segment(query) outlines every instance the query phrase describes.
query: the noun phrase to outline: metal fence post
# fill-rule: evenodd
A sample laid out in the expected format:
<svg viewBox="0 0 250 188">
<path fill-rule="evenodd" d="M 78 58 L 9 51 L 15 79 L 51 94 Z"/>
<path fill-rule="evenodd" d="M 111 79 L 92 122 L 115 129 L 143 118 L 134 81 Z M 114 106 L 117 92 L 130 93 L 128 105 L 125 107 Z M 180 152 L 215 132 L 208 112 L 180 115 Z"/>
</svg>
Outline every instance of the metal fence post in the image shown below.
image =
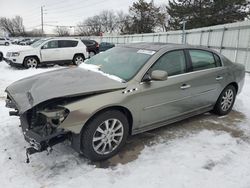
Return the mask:
<svg viewBox="0 0 250 188">
<path fill-rule="evenodd" d="M 238 29 L 237 37 L 236 41 L 237 39 L 236 44 L 236 48 L 235 53 L 234 62 L 236 62 L 238 54 L 239 42 L 240 33 L 240 29 Z"/>
<path fill-rule="evenodd" d="M 212 30 L 211 29 L 207 32 L 209 32 L 208 35 L 207 46 L 209 49 L 210 45 L 210 39 Z"/>
<path fill-rule="evenodd" d="M 167 32 L 166 34 L 166 43 L 168 43 L 168 38 L 169 34 Z"/>
<path fill-rule="evenodd" d="M 228 29 L 224 27 L 222 34 L 221 42 L 220 47 L 220 54 L 222 52 L 224 40 L 225 31 Z"/>
<path fill-rule="evenodd" d="M 248 40 L 248 44 L 246 49 L 246 53 L 245 57 L 244 64 L 246 68 L 246 71 L 249 72 L 250 72 L 250 63 L 249 61 L 247 65 L 247 63 L 248 55 L 250 47 L 250 33 L 249 31 Z M 248 69 L 249 67 L 249 71 Z"/>
<path fill-rule="evenodd" d="M 202 45 L 202 41 L 203 33 L 205 31 L 201 31 L 200 36 L 200 47 Z"/>
</svg>

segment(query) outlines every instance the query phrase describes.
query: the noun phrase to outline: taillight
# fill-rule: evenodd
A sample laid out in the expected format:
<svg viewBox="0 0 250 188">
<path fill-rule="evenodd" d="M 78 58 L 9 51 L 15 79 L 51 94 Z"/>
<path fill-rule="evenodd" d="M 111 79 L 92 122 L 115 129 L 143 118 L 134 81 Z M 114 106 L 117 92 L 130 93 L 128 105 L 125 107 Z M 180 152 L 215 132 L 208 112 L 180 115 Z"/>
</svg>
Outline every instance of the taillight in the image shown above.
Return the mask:
<svg viewBox="0 0 250 188">
<path fill-rule="evenodd" d="M 96 46 L 96 48 L 99 48 L 99 43 L 97 43 Z"/>
</svg>

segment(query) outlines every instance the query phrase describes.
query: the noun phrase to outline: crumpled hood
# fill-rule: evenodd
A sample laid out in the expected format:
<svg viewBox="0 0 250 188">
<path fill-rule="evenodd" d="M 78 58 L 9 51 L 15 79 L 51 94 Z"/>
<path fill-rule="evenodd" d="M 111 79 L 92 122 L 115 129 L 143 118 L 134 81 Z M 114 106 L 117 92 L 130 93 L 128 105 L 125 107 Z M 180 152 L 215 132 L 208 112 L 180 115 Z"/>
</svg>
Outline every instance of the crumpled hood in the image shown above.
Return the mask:
<svg viewBox="0 0 250 188">
<path fill-rule="evenodd" d="M 38 104 L 48 100 L 61 97 L 76 96 L 86 95 L 88 94 L 105 92 L 117 89 L 122 89 L 126 87 L 126 84 L 119 82 L 99 73 L 87 70 L 80 68 L 66 68 L 44 73 L 40 74 L 17 81 L 12 84 L 6 88 L 6 91 L 10 97 L 16 104 L 20 114 L 30 109 Z"/>
</svg>

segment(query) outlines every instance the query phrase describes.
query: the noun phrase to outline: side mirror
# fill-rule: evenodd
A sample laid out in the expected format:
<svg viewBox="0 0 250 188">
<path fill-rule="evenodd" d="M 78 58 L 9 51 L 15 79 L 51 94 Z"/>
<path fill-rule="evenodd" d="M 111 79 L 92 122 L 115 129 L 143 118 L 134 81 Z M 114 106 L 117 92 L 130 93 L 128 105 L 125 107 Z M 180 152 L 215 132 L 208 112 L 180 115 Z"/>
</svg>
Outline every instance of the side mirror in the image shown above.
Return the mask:
<svg viewBox="0 0 250 188">
<path fill-rule="evenodd" d="M 151 75 L 151 79 L 154 80 L 159 81 L 163 81 L 168 79 L 168 73 L 165 71 L 159 70 L 155 70 L 153 71 L 152 71 Z"/>
<path fill-rule="evenodd" d="M 0 63 L 3 59 L 3 54 L 4 53 L 0 52 Z"/>
</svg>

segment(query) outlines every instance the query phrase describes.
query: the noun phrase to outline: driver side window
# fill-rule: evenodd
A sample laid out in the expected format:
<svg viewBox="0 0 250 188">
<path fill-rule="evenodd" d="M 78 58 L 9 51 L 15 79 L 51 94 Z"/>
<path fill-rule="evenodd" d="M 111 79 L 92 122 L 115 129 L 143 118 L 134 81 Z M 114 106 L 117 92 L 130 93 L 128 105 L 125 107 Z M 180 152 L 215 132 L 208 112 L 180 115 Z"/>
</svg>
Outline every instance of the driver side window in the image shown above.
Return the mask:
<svg viewBox="0 0 250 188">
<path fill-rule="evenodd" d="M 162 70 L 167 72 L 169 77 L 170 76 L 181 74 L 186 72 L 186 66 L 185 55 L 183 50 L 178 50 L 174 51 L 168 52 L 161 56 L 156 62 L 150 69 L 151 72 L 155 70 Z"/>
<path fill-rule="evenodd" d="M 47 43 L 43 45 L 42 49 L 49 49 L 58 48 L 58 41 L 51 41 L 47 42 Z"/>
</svg>

